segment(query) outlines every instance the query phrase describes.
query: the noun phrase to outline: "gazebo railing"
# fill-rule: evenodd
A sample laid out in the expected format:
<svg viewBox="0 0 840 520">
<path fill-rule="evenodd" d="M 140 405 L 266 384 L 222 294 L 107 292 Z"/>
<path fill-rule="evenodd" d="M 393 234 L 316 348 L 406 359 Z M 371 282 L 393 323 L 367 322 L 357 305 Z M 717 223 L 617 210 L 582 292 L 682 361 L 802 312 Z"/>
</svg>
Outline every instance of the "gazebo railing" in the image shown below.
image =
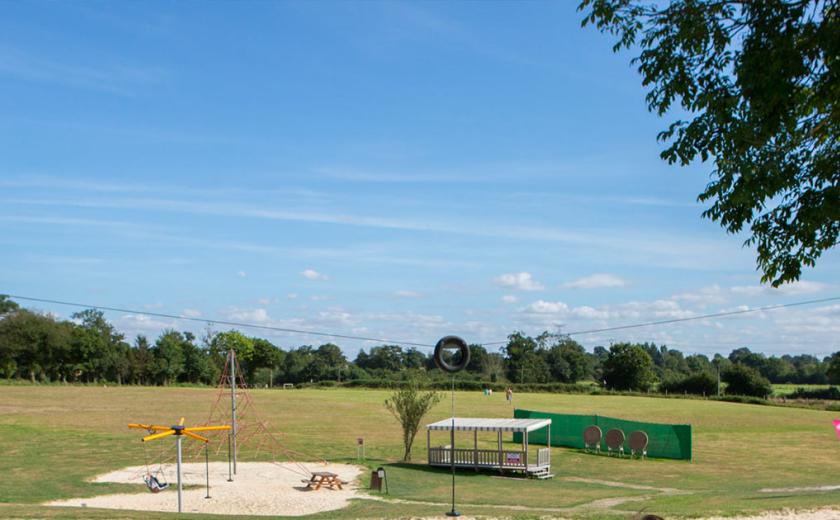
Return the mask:
<svg viewBox="0 0 840 520">
<path fill-rule="evenodd" d="M 429 464 L 447 465 L 452 464 L 450 456 L 454 456 L 455 466 L 470 467 L 509 468 L 525 468 L 525 455 L 524 451 L 498 450 L 455 449 L 453 450 L 448 447 L 429 447 L 428 454 Z"/>
<path fill-rule="evenodd" d="M 538 450 L 537 465 L 540 466 L 546 466 L 550 465 L 550 448 L 541 448 Z"/>
</svg>

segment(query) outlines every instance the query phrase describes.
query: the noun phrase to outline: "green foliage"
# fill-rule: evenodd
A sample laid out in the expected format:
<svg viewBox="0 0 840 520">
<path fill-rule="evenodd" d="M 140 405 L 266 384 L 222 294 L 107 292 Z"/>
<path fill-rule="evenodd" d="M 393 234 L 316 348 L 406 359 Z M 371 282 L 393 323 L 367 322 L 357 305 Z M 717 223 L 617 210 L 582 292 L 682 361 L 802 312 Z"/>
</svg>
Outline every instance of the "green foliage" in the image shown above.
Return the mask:
<svg viewBox="0 0 840 520">
<path fill-rule="evenodd" d="M 653 361 L 648 353 L 642 346 L 625 343 L 617 343 L 610 347 L 609 354 L 603 366 L 603 375 L 607 388 L 618 390 L 632 390 L 645 391 L 649 389 L 656 380 Z"/>
<path fill-rule="evenodd" d="M 698 372 L 687 376 L 665 379 L 659 386 L 659 391 L 667 393 L 676 394 L 684 393 L 709 396 L 716 395 L 717 391 L 717 380 L 716 376 L 708 372 Z"/>
<path fill-rule="evenodd" d="M 649 91 L 646 97 L 649 109 L 661 115 L 673 110 L 688 117 L 672 123 L 658 138 L 671 143 L 661 154 L 666 161 L 686 165 L 696 161 L 713 160 L 712 180 L 698 200 L 711 203 L 704 216 L 719 222 L 729 233 L 738 233 L 748 226 L 751 234 L 746 243 L 755 246 L 762 280 L 777 285 L 799 279 L 803 266 L 813 266 L 822 253 L 836 245 L 840 231 L 840 117 L 840 13 L 837 2 L 825 0 L 733 2 L 710 0 L 675 0 L 664 4 L 637 0 L 583 0 L 578 9 L 587 11 L 583 22 L 619 38 L 613 50 L 625 48 L 641 49 L 634 61 Z"/>
<path fill-rule="evenodd" d="M 184 370 L 184 348 L 185 338 L 181 333 L 174 330 L 165 330 L 157 340 L 154 346 L 153 350 L 155 361 L 154 375 L 157 381 L 165 385 L 175 382 L 177 378 Z"/>
<path fill-rule="evenodd" d="M 830 386 L 832 387 L 815 389 L 798 388 L 793 392 L 786 397 L 793 399 L 811 399 L 834 400 L 840 400 L 840 389 L 835 386 Z"/>
<path fill-rule="evenodd" d="M 403 461 L 410 461 L 412 445 L 422 419 L 441 399 L 441 396 L 434 391 L 420 392 L 416 383 L 411 382 L 394 391 L 384 402 L 385 406 L 397 419 L 402 427 L 404 452 Z"/>
<path fill-rule="evenodd" d="M 835 352 L 830 358 L 828 362 L 828 366 L 826 370 L 826 374 L 829 382 L 832 384 L 840 384 L 840 352 Z"/>
<path fill-rule="evenodd" d="M 8 295 L 0 294 L 0 316 L 11 313 L 19 309 L 19 307 L 17 303 L 9 299 Z"/>
<path fill-rule="evenodd" d="M 772 394 L 772 387 L 769 381 L 765 378 L 755 369 L 743 364 L 737 363 L 729 367 L 726 371 L 722 373 L 722 380 L 727 383 L 726 390 L 726 394 L 760 397 L 765 397 Z"/>
<path fill-rule="evenodd" d="M 506 355 L 508 379 L 513 382 L 522 383 L 546 383 L 551 381 L 551 371 L 548 363 L 545 358 L 546 352 L 544 341 L 539 341 L 545 338 L 547 334 L 536 340 L 519 332 L 515 332 L 508 337 L 508 342 L 504 349 Z"/>
</svg>

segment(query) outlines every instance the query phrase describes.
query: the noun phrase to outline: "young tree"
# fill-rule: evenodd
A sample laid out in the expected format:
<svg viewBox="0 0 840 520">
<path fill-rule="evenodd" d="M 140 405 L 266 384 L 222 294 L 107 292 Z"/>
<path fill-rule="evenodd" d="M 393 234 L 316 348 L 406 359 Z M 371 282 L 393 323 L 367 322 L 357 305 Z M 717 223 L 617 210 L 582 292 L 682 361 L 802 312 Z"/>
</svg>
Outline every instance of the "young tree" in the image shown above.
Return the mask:
<svg viewBox="0 0 840 520">
<path fill-rule="evenodd" d="M 583 22 L 619 38 L 613 49 L 641 48 L 640 55 L 633 60 L 643 77 L 643 85 L 650 87 L 647 99 L 649 109 L 663 115 L 677 104 L 687 120 L 677 120 L 658 136 L 671 144 L 660 155 L 670 163 L 686 164 L 713 159 L 712 180 L 698 199 L 712 204 L 703 215 L 719 222 L 730 234 L 751 228 L 747 243 L 757 247 L 757 263 L 764 281 L 776 286 L 800 278 L 802 266 L 813 266 L 822 253 L 837 245 L 840 232 L 840 73 L 837 66 L 840 28 L 840 9 L 836 0 L 764 1 L 673 0 L 665 3 L 646 0 L 583 0 L 578 9 L 587 11 Z"/>
<path fill-rule="evenodd" d="M 158 381 L 165 385 L 175 382 L 184 369 L 184 358 L 183 346 L 185 342 L 185 338 L 181 333 L 174 330 L 165 330 L 157 340 L 153 349 L 155 360 L 156 370 L 155 370 Z"/>
<path fill-rule="evenodd" d="M 441 396 L 434 391 L 420 392 L 415 381 L 409 381 L 406 385 L 393 392 L 390 397 L 385 400 L 385 406 L 397 419 L 401 425 L 403 433 L 404 452 L 403 461 L 410 461 L 413 442 L 419 428 L 420 422 L 429 410 L 441 400 Z"/>
<path fill-rule="evenodd" d="M 759 371 L 746 365 L 736 363 L 732 365 L 722 374 L 722 378 L 727 384 L 726 393 L 732 395 L 742 395 L 760 397 L 766 397 L 772 393 L 772 386 L 769 381 L 760 374 Z"/>
<path fill-rule="evenodd" d="M 829 383 L 836 385 L 840 384 L 840 352 L 836 352 L 827 359 L 828 366 L 826 372 Z"/>
<path fill-rule="evenodd" d="M 603 367 L 603 376 L 608 388 L 619 390 L 636 390 L 645 391 L 649 389 L 656 380 L 653 361 L 648 353 L 642 346 L 628 343 L 618 343 L 611 346 L 606 360 Z"/>
</svg>

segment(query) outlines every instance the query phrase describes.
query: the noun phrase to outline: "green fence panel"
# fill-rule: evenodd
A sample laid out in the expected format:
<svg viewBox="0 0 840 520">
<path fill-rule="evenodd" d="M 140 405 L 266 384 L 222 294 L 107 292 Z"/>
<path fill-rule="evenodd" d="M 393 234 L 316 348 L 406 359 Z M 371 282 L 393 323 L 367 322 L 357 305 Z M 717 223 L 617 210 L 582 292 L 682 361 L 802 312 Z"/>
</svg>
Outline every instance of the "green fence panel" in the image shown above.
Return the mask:
<svg viewBox="0 0 840 520">
<path fill-rule="evenodd" d="M 548 418 L 552 419 L 551 432 L 551 445 L 575 448 L 584 448 L 583 437 L 583 430 L 590 425 L 598 425 L 605 435 L 608 430 L 615 428 L 622 430 L 628 440 L 631 432 L 641 430 L 648 434 L 649 441 L 647 452 L 649 457 L 692 460 L 692 425 L 679 425 L 663 424 L 635 421 L 596 415 L 557 414 L 530 410 L 514 409 L 514 418 Z M 529 444 L 546 444 L 547 428 L 529 434 Z M 522 433 L 514 433 L 513 441 L 522 443 Z M 602 438 L 601 449 L 605 452 L 607 448 Z M 629 446 L 625 440 L 625 452 L 630 453 Z"/>
</svg>

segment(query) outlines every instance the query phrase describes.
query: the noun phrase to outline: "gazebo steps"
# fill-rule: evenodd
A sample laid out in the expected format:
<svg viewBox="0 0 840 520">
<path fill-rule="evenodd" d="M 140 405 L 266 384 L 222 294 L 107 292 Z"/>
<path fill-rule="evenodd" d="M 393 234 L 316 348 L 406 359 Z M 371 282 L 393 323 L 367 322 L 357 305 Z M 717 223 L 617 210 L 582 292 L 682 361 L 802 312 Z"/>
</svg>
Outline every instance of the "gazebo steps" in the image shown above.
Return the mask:
<svg viewBox="0 0 840 520">
<path fill-rule="evenodd" d="M 553 478 L 554 474 L 550 473 L 549 467 L 544 467 L 546 468 L 541 468 L 537 470 L 532 471 L 530 470 L 527 472 L 529 476 L 538 479 L 543 480 Z"/>
</svg>

